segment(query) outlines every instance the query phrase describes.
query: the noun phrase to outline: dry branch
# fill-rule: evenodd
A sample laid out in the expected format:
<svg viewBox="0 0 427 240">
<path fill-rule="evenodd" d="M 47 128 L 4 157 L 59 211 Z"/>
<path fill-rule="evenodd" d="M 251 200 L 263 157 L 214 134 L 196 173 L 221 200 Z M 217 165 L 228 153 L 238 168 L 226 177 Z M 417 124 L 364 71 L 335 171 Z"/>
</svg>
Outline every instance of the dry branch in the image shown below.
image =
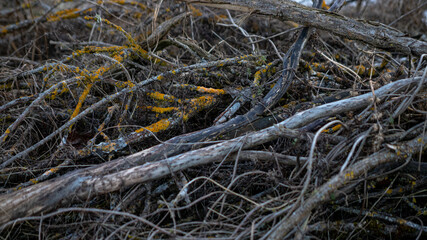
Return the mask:
<svg viewBox="0 0 427 240">
<path fill-rule="evenodd" d="M 413 236 L 416 229 L 423 231 L 410 218 L 415 216 L 425 221 L 424 195 L 418 194 L 425 189 L 427 165 L 425 161 L 426 96 L 425 42 L 407 38 L 403 33 L 378 23 L 353 19 L 334 14 L 346 0 L 336 0 L 330 8 L 322 1 L 313 1 L 321 10 L 303 6 L 287 0 L 216 0 L 184 1 L 245 12 L 242 20 L 235 13 L 167 0 L 158 2 L 129 0 L 63 1 L 54 6 L 39 6 L 39 1 L 29 0 L 29 4 L 18 6 L 16 0 L 5 4 L 13 8 L 10 17 L 0 14 L 0 38 L 5 62 L 0 64 L 0 118 L 2 126 L 0 166 L 0 235 L 7 234 L 7 238 L 35 234 L 42 238 L 56 234 L 62 228 L 66 238 L 88 238 L 177 238 L 282 239 L 286 234 L 299 240 L 313 234 L 318 238 L 372 234 L 371 229 L 379 238 L 390 236 L 384 226 L 380 231 L 377 219 L 393 222 L 393 233 L 404 227 L 404 235 Z M 416 14 L 406 19 L 421 17 L 425 4 L 412 0 L 398 10 L 401 18 L 410 13 Z M 388 23 L 388 11 L 397 12 L 394 7 L 384 5 L 378 18 L 369 16 L 384 0 L 380 1 L 363 16 Z M 355 211 L 363 204 L 365 217 L 357 219 L 340 209 L 344 204 Z M 308 39 L 315 28 L 356 41 L 344 41 L 318 34 Z M 363 51 L 357 41 L 395 52 Z M 335 227 L 314 230 L 312 223 L 326 221 Z M 415 26 L 413 34 L 425 32 L 427 24 Z M 407 54 L 421 55 L 416 68 L 411 58 Z M 349 5 L 345 8 L 349 15 L 360 9 Z M 389 213 L 387 220 L 373 214 Z M 295 31 L 295 36 L 279 37 Z M 73 204 L 73 208 L 54 210 Z"/>
<path fill-rule="evenodd" d="M 313 192 L 310 198 L 305 201 L 297 210 L 293 212 L 291 217 L 282 219 L 273 229 L 271 235 L 266 239 L 271 240 L 276 240 L 283 239 L 287 234 L 310 214 L 313 209 L 323 202 L 329 200 L 331 195 L 337 190 L 375 167 L 385 163 L 405 160 L 410 156 L 418 153 L 427 147 L 427 135 L 424 134 L 412 140 L 397 144 L 399 145 L 392 146 L 393 149 L 384 149 L 358 162 L 336 175 Z"/>
<path fill-rule="evenodd" d="M 132 155 L 93 167 L 74 171 L 64 176 L 19 190 L 9 194 L 0 195 L 0 209 L 4 212 L 0 216 L 0 223 L 5 223 L 18 218 L 37 214 L 54 209 L 58 206 L 78 200 L 85 200 L 97 195 L 114 191 L 135 184 L 154 180 L 168 175 L 172 172 L 180 171 L 192 167 L 216 161 L 240 149 L 258 145 L 282 136 L 293 138 L 299 138 L 304 137 L 300 131 L 291 130 L 305 125 L 315 120 L 326 116 L 330 116 L 340 113 L 364 108 L 372 102 L 373 97 L 372 92 L 359 96 L 327 104 L 304 111 L 278 124 L 260 131 L 210 146 L 158 161 L 177 152 L 181 143 L 185 141 L 187 135 L 175 137 L 166 142 Z M 375 97 L 382 99 L 392 92 L 396 93 L 403 89 L 418 83 L 423 78 L 418 77 L 396 81 L 375 91 Z M 188 135 L 195 140 L 203 138 L 205 129 Z M 422 150 L 418 147 L 416 151 Z M 386 153 L 392 155 L 397 153 Z M 427 142 L 425 138 L 423 144 Z M 398 158 L 394 155 L 393 159 Z"/>
<path fill-rule="evenodd" d="M 408 37 L 403 33 L 395 29 L 376 22 L 361 20 L 357 20 L 324 10 L 307 7 L 291 1 L 265 0 L 249 1 L 251 0 L 182 0 L 189 3 L 200 4 L 211 7 L 228 9 L 275 17 L 284 21 L 293 21 L 303 25 L 318 28 L 335 34 L 342 37 L 360 41 L 381 49 L 420 56 L 427 52 L 427 43 L 423 41 L 418 40 Z"/>
</svg>

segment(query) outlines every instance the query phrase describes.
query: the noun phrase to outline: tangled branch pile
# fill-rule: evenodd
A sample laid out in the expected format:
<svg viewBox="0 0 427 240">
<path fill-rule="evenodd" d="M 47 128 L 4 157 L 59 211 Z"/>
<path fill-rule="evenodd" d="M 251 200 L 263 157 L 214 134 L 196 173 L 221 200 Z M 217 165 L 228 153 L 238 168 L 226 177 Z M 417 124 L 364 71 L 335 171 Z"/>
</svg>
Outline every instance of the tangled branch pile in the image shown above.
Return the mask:
<svg viewBox="0 0 427 240">
<path fill-rule="evenodd" d="M 427 5 L 421 1 L 399 1 L 398 12 L 385 10 L 380 23 L 355 18 L 379 14 L 374 10 L 390 1 L 358 1 L 357 5 L 338 0 L 329 6 L 320 0 L 308 7 L 289 1 L 267 0 L 208 0 L 160 1 L 106 0 L 37 1 L 4 1 L 0 14 L 0 122 L 0 211 L 1 234 L 6 238 L 88 238 L 277 239 L 316 236 L 322 238 L 425 237 L 427 168 L 426 157 L 427 138 L 426 21 L 421 20 Z M 351 17 L 339 15 L 341 9 Z"/>
</svg>

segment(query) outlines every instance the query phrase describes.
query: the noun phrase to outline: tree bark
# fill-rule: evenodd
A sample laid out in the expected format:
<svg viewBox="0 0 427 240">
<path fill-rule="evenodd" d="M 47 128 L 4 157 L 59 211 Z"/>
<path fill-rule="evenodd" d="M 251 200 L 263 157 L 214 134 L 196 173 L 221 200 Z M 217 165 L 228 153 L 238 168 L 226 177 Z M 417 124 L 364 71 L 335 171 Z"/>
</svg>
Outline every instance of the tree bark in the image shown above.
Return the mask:
<svg viewBox="0 0 427 240">
<path fill-rule="evenodd" d="M 187 168 L 209 163 L 219 160 L 229 154 L 238 150 L 258 145 L 282 136 L 293 138 L 303 138 L 301 131 L 293 130 L 317 119 L 345 112 L 364 108 L 372 102 L 372 92 L 359 96 L 330 103 L 301 112 L 271 127 L 237 138 L 165 159 L 165 154 L 162 150 L 172 145 L 178 147 L 181 138 L 185 138 L 186 135 L 176 137 L 166 142 L 126 157 L 85 169 L 77 170 L 60 177 L 44 182 L 7 194 L 0 195 L 0 225 L 19 218 L 37 214 L 54 209 L 61 205 L 81 200 L 85 200 L 97 195 L 115 191 L 133 184 L 151 181 L 168 175 L 172 172 L 180 171 Z M 376 98 L 381 98 L 392 92 L 396 92 L 400 89 L 419 83 L 420 76 L 391 83 L 375 91 Z M 197 133 L 204 135 L 203 131 Z"/>
<path fill-rule="evenodd" d="M 395 29 L 377 22 L 362 20 L 357 20 L 334 13 L 301 5 L 297 3 L 289 1 L 269 0 L 259 0 L 255 1 L 245 0 L 182 0 L 189 3 L 200 4 L 207 6 L 253 13 L 256 14 L 274 17 L 284 21 L 292 21 L 307 26 L 327 31 L 342 37 L 349 39 L 357 40 L 381 49 L 420 56 L 421 55 L 427 53 L 427 43 L 423 41 L 418 40 L 408 37 L 403 33 Z"/>
</svg>

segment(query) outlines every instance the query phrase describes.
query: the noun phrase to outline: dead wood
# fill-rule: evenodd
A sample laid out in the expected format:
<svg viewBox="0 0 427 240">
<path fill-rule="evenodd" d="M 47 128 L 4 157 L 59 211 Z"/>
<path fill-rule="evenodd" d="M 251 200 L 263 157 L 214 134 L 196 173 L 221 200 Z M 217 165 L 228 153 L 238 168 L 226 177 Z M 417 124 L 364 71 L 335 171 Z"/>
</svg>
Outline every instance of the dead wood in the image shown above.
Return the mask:
<svg viewBox="0 0 427 240">
<path fill-rule="evenodd" d="M 340 113 L 364 108 L 372 102 L 372 92 L 363 95 L 327 104 L 301 112 L 274 126 L 227 141 L 172 157 L 160 160 L 166 156 L 175 154 L 182 145 L 191 146 L 182 143 L 206 137 L 204 130 L 187 135 L 174 137 L 166 142 L 127 157 L 86 169 L 77 170 L 66 175 L 8 194 L 0 195 L 0 209 L 5 213 L 0 216 L 0 223 L 4 224 L 15 219 L 32 215 L 54 209 L 61 205 L 80 200 L 85 200 L 97 195 L 115 191 L 134 184 L 151 181 L 188 168 L 221 160 L 227 155 L 237 151 L 242 148 L 249 148 L 270 141 L 279 137 L 298 138 L 304 137 L 299 131 L 293 130 L 315 120 L 323 117 L 330 116 Z M 385 86 L 375 91 L 376 98 L 382 98 L 392 92 L 396 92 L 419 82 L 421 78 L 417 77 L 398 81 Z M 393 155 L 389 152 L 386 156 Z M 217 125 L 211 128 L 217 129 Z M 308 212 L 304 209 L 304 214 Z M 417 148 L 415 152 L 421 149 Z M 340 175 L 339 179 L 344 177 Z"/>
<path fill-rule="evenodd" d="M 182 0 L 189 3 L 200 4 L 211 7 L 227 9 L 274 17 L 284 21 L 293 21 L 303 25 L 312 27 L 330 32 L 347 39 L 357 40 L 381 49 L 419 56 L 427 52 L 427 43 L 422 41 L 411 38 L 396 29 L 387 26 L 377 22 L 362 20 L 357 20 L 346 17 L 339 14 L 319 9 L 307 7 L 291 1 L 265 0 L 254 1 L 246 0 Z"/>
<path fill-rule="evenodd" d="M 331 195 L 337 190 L 352 181 L 356 180 L 358 177 L 381 164 L 392 162 L 407 160 L 409 156 L 416 154 L 427 148 L 427 135 L 422 135 L 410 141 L 404 142 L 394 146 L 390 146 L 391 149 L 385 149 L 374 154 L 358 162 L 352 166 L 336 175 L 317 189 L 312 195 L 295 210 L 289 218 L 283 218 L 271 231 L 271 233 L 267 239 L 270 240 L 277 240 L 282 239 L 303 220 L 308 217 L 313 209 L 323 202 L 329 200 Z M 396 154 L 397 151 L 403 154 Z"/>
<path fill-rule="evenodd" d="M 232 239 L 335 238 L 385 238 L 392 235 L 414 238 L 427 234 L 427 229 L 413 219 L 426 221 L 427 211 L 424 207 L 426 176 L 426 90 L 427 86 L 426 43 L 382 24 L 335 14 L 346 0 L 338 0 L 329 8 L 324 1 L 312 1 L 324 10 L 307 7 L 288 1 L 207 0 L 193 1 L 100 0 L 44 1 L 28 0 L 25 5 L 15 1 L 1 3 L 8 9 L 0 12 L 0 63 L 0 236 L 8 239 L 21 238 L 22 234 L 37 235 L 41 238 L 156 239 L 173 238 L 191 239 L 208 238 Z M 411 4 L 398 9 L 386 5 L 399 19 L 383 21 L 405 31 L 404 21 L 410 12 L 422 16 L 427 4 L 411 0 Z M 344 9 L 349 16 L 363 16 L 361 8 L 348 5 Z M 424 22 L 420 20 L 411 29 L 422 31 Z M 369 1 L 357 1 L 369 11 Z M 427 35 L 417 35 L 425 41 Z"/>
</svg>

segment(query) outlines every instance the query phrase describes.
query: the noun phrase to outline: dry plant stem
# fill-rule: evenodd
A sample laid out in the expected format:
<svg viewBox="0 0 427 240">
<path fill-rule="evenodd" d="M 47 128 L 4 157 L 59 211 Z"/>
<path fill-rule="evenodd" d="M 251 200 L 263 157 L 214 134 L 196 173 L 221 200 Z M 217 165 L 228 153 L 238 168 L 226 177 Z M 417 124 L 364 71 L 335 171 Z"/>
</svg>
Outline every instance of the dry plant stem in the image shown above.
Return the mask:
<svg viewBox="0 0 427 240">
<path fill-rule="evenodd" d="M 4 162 L 0 165 L 0 169 L 4 168 L 16 160 L 25 156 L 32 151 L 41 146 L 61 132 L 71 126 L 79 120 L 99 107 L 107 103 L 112 101 L 118 97 L 128 93 L 133 92 L 144 86 L 153 82 L 158 81 L 162 79 L 167 76 L 178 74 L 196 69 L 213 67 L 220 65 L 226 66 L 230 64 L 233 64 L 238 61 L 244 64 L 245 60 L 241 60 L 247 58 L 248 56 L 244 57 L 240 57 L 222 60 L 205 63 L 200 63 L 185 67 L 172 70 L 150 78 L 135 84 L 135 86 L 131 88 L 125 88 L 120 91 L 106 97 L 91 106 L 83 111 L 75 117 L 46 137 L 34 145 L 19 153 Z M 3 139 L 7 132 L 5 132 L 0 140 Z M 39 96 L 40 99 L 43 96 Z"/>
<path fill-rule="evenodd" d="M 322 132 L 330 126 L 335 124 L 338 123 L 343 124 L 342 122 L 338 120 L 334 120 L 334 121 L 328 123 L 319 129 L 316 133 L 313 139 L 308 159 L 307 164 L 308 162 L 307 169 L 306 178 L 304 184 L 297 202 L 301 201 L 302 203 L 304 200 L 304 195 L 306 191 L 311 180 L 313 161 L 314 152 L 317 141 L 317 140 Z"/>
<path fill-rule="evenodd" d="M 406 159 L 410 155 L 418 153 L 427 147 L 427 135 L 422 135 L 414 139 L 394 146 L 396 149 L 395 151 L 387 149 L 381 150 L 347 168 L 347 170 L 341 172 L 333 177 L 327 182 L 313 192 L 311 197 L 304 202 L 289 218 L 283 219 L 276 225 L 267 240 L 277 240 L 282 239 L 294 228 L 310 214 L 312 210 L 318 206 L 323 202 L 329 200 L 330 197 L 335 191 L 349 183 L 353 180 L 372 169 L 381 164 Z"/>
<path fill-rule="evenodd" d="M 269 161 L 273 161 L 277 160 L 280 163 L 286 165 L 290 165 L 294 166 L 297 165 L 298 159 L 299 158 L 295 156 L 291 156 L 273 152 L 267 151 L 266 151 L 244 150 L 246 151 L 241 151 L 240 154 L 239 159 L 244 160 L 248 160 Z M 299 161 L 300 160 L 303 164 L 307 161 L 307 157 L 300 157 Z M 235 155 L 231 155 L 230 160 L 234 160 L 236 156 Z"/>
<path fill-rule="evenodd" d="M 67 79 L 55 84 L 45 91 L 38 96 L 24 111 L 15 121 L 16 122 L 12 123 L 0 137 L 0 146 L 2 146 L 5 142 L 7 138 L 16 128 L 24 119 L 31 111 L 33 107 L 34 107 L 46 97 L 46 96 L 54 91 L 63 85 L 67 85 L 78 81 L 78 78 L 72 77 L 74 78 Z"/>
<path fill-rule="evenodd" d="M 357 146 L 365 139 L 368 137 L 372 129 L 370 129 L 365 133 L 361 135 L 363 136 L 358 137 L 356 141 L 354 143 L 349 154 L 348 155 L 344 163 L 341 167 L 340 169 L 340 173 L 342 173 L 348 165 L 349 164 L 352 157 L 355 151 Z"/>
<path fill-rule="evenodd" d="M 372 93 L 368 93 L 363 95 L 327 104 L 304 111 L 278 124 L 257 132 L 251 133 L 245 136 L 162 160 L 158 160 L 179 151 L 179 144 L 188 135 L 178 136 L 166 142 L 132 155 L 96 166 L 75 171 L 60 177 L 19 190 L 9 194 L 0 195 L 0 224 L 22 217 L 38 214 L 55 208 L 60 205 L 72 202 L 78 199 L 89 199 L 96 195 L 114 191 L 133 184 L 146 182 L 169 175 L 171 171 L 176 172 L 187 168 L 209 163 L 219 160 L 231 152 L 235 152 L 241 147 L 245 149 L 283 136 L 291 138 L 300 138 L 302 133 L 291 129 L 301 127 L 319 118 L 364 108 L 371 103 Z M 396 81 L 376 90 L 375 95 L 380 98 L 398 90 L 418 83 L 420 77 Z M 385 152 L 390 160 L 398 158 L 397 153 Z M 310 207 L 310 211 L 318 202 L 317 197 Z M 195 133 L 203 137 L 204 130 Z M 354 167 L 350 166 L 348 171 L 343 172 L 344 176 Z M 303 209 L 296 210 L 305 214 L 309 214 Z M 427 139 L 423 139 L 419 144 L 425 144 Z M 420 145 L 417 145 L 416 151 L 421 151 Z M 197 135 L 190 135 L 194 140 Z M 299 220 L 293 220 L 296 225 Z M 354 166 L 361 166 L 357 162 Z M 310 201 L 306 201 L 304 206 Z M 157 161 L 149 163 L 149 161 Z"/>
<path fill-rule="evenodd" d="M 60 209 L 52 213 L 41 216 L 22 218 L 16 221 L 8 222 L 10 223 L 3 226 L 1 227 L 3 228 L 9 226 L 9 225 L 18 223 L 24 221 L 34 220 L 38 220 L 42 221 L 45 219 L 56 216 L 57 215 L 70 212 L 78 212 L 95 213 L 99 213 L 113 215 L 118 215 L 126 217 L 137 220 L 138 221 L 148 225 L 161 232 L 170 236 L 174 236 L 164 229 L 161 228 L 147 220 L 143 218 L 130 213 L 115 211 L 101 209 L 95 208 L 82 208 L 74 207 L 72 208 L 66 208 Z"/>
<path fill-rule="evenodd" d="M 152 34 L 145 40 L 141 43 L 141 47 L 144 48 L 149 47 L 147 48 L 152 48 L 157 44 L 159 40 L 163 38 L 170 30 L 173 27 L 181 21 L 186 17 L 191 14 L 190 12 L 186 12 L 172 18 L 164 22 L 155 28 Z"/>
<path fill-rule="evenodd" d="M 24 97 L 18 98 L 7 103 L 1 106 L 0 107 L 0 114 L 3 111 L 15 106 L 19 104 L 23 104 L 29 101 L 36 99 L 40 94 L 35 94 L 35 95 Z"/>
<path fill-rule="evenodd" d="M 362 20 L 356 20 L 334 13 L 319 9 L 310 8 L 291 1 L 265 0 L 249 1 L 251 0 L 182 0 L 189 3 L 200 4 L 212 7 L 248 12 L 261 15 L 272 16 L 283 21 L 293 21 L 306 26 L 313 27 L 330 32 L 342 37 L 350 39 L 357 40 L 388 51 L 395 51 L 407 54 L 411 54 L 419 56 L 427 52 L 427 43 L 405 36 L 405 34 L 393 28 L 383 25 L 379 23 Z"/>
<path fill-rule="evenodd" d="M 373 218 L 385 220 L 389 222 L 398 224 L 413 228 L 419 231 L 427 232 L 427 226 L 423 226 L 415 223 L 411 221 L 408 221 L 398 217 L 390 216 L 389 214 L 382 212 L 376 212 L 364 210 L 356 209 L 345 207 L 340 207 L 339 210 L 347 212 L 354 214 L 360 215 L 360 214 L 365 216 L 366 217 L 371 217 Z"/>
<path fill-rule="evenodd" d="M 2 62 L 13 61 L 15 61 L 21 63 L 27 63 L 32 65 L 39 66 L 40 64 L 40 63 L 30 60 L 24 58 L 12 57 L 0 56 L 0 60 L 2 60 Z"/>
<path fill-rule="evenodd" d="M 285 70 L 279 80 L 263 99 L 263 100 L 242 117 L 243 116 L 237 117 L 221 125 L 205 130 L 205 134 L 201 134 L 194 138 L 190 135 L 190 139 L 193 141 L 199 141 L 204 138 L 213 137 L 221 133 L 221 131 L 230 131 L 253 121 L 267 109 L 273 106 L 283 95 L 285 93 L 292 82 L 294 75 L 294 71 L 298 66 L 300 55 L 309 37 L 309 28 L 304 28 L 300 34 L 297 40 L 288 51 L 283 60 L 283 63 Z M 136 90 L 142 86 L 163 78 L 167 75 L 174 75 L 183 72 L 199 68 L 231 64 L 239 60 L 239 63 L 243 62 L 247 56 L 228 59 L 206 63 L 197 64 L 167 72 L 151 78 L 137 84 L 132 89 L 126 88 L 119 92 L 108 96 L 85 110 L 45 138 L 29 148 L 17 154 L 0 165 L 0 169 L 5 167 L 17 159 L 25 156 L 29 153 L 42 145 L 65 129 L 65 128 L 73 125 L 77 120 L 91 112 L 108 102 L 113 100 L 119 96 Z M 173 152 L 182 152 L 183 149 L 176 148 Z"/>
<path fill-rule="evenodd" d="M 48 63 L 31 70 L 23 72 L 0 79 L 0 84 L 2 84 L 11 81 L 15 79 L 21 78 L 29 76 L 33 74 L 45 72 L 47 69 L 51 69 L 58 65 L 59 64 L 63 64 L 62 62 L 60 63 Z M 70 67 L 72 66 L 67 65 L 64 66 L 72 68 Z"/>
<path fill-rule="evenodd" d="M 427 72 L 427 67 L 425 67 L 422 77 L 422 79 L 419 84 L 418 88 L 414 90 L 410 97 L 405 99 L 400 105 L 394 113 L 393 116 L 393 118 L 395 118 L 402 114 L 413 101 L 415 97 L 421 89 L 425 81 Z M 416 73 L 419 70 L 422 64 L 424 57 L 427 56 L 427 54 L 423 54 L 420 58 L 418 65 L 415 71 Z"/>
</svg>

